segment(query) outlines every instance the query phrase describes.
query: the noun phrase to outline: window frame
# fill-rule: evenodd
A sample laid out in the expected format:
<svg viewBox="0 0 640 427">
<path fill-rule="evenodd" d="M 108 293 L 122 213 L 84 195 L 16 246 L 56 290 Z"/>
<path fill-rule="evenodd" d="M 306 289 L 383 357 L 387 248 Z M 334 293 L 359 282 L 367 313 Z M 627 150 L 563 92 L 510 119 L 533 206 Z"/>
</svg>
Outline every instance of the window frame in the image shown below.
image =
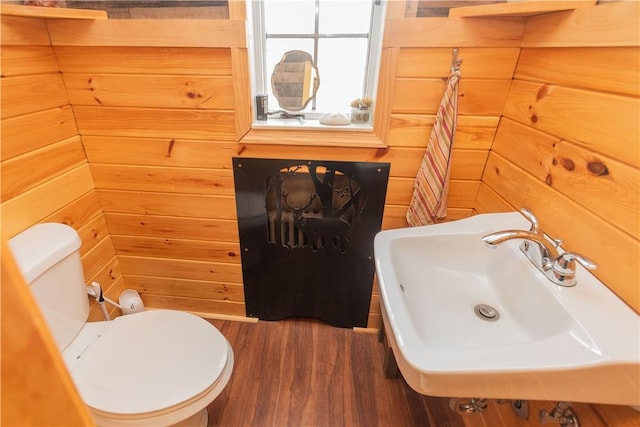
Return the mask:
<svg viewBox="0 0 640 427">
<path fill-rule="evenodd" d="M 342 131 L 347 130 L 351 132 L 366 133 L 371 132 L 374 126 L 379 76 L 383 49 L 382 45 L 386 11 L 386 2 L 376 0 L 372 2 L 372 12 L 368 44 L 367 66 L 365 73 L 365 85 L 362 96 L 371 97 L 374 101 L 374 107 L 371 121 L 366 124 L 352 124 L 339 126 L 319 125 L 318 118 L 325 112 L 317 113 L 304 112 L 306 119 L 302 121 L 292 120 L 279 120 L 271 117 L 265 121 L 260 121 L 256 119 L 255 95 L 266 93 L 266 89 L 269 79 L 269 73 L 265 64 L 266 34 L 264 22 L 263 4 L 262 0 L 247 0 L 247 7 L 249 51 L 249 70 L 251 85 L 252 114 L 251 115 L 252 129 L 278 129 L 290 132 L 296 129 Z M 286 34 L 292 38 L 297 38 L 300 34 Z M 335 36 L 331 35 L 320 35 L 325 37 Z M 375 145 L 380 146 L 379 140 Z M 280 34 L 275 37 L 281 38 Z M 316 25 L 316 35 L 318 30 Z"/>
</svg>

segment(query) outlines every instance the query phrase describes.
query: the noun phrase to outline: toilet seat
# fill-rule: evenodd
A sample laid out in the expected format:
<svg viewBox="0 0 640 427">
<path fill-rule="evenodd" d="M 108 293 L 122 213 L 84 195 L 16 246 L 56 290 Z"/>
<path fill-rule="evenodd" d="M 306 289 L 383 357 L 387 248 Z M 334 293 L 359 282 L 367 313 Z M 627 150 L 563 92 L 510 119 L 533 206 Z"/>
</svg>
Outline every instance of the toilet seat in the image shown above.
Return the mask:
<svg viewBox="0 0 640 427">
<path fill-rule="evenodd" d="M 233 355 L 229 344 L 222 334 L 207 321 L 189 313 L 167 310 L 152 310 L 120 317 L 108 322 L 96 322 L 109 325 L 98 326 L 94 330 L 83 337 L 78 337 L 65 349 L 77 354 L 65 354 L 65 360 L 73 360 L 70 370 L 75 383 L 84 401 L 99 418 L 111 420 L 147 419 L 175 412 L 181 408 L 191 405 L 190 412 L 195 413 L 209 404 L 225 386 L 231 374 Z M 96 329 L 100 337 L 96 339 Z"/>
</svg>

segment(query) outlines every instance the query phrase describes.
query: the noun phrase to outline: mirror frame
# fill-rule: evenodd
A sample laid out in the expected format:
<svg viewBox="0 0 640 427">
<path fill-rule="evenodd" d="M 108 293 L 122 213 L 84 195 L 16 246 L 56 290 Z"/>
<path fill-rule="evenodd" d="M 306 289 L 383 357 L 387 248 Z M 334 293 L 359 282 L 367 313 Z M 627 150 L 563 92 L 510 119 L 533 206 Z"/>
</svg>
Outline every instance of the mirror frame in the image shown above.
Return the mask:
<svg viewBox="0 0 640 427">
<path fill-rule="evenodd" d="M 311 101 L 316 97 L 320 84 L 320 78 L 317 66 L 313 60 L 312 55 L 305 51 L 301 50 L 291 50 L 284 53 L 280 61 L 275 65 L 271 75 L 271 86 L 274 96 L 278 101 L 280 108 L 287 111 L 300 111 L 306 108 L 310 101 Z M 276 88 L 276 84 L 281 84 L 282 82 L 278 81 L 278 73 L 280 72 L 280 68 L 284 68 L 287 63 L 309 63 L 311 69 L 309 78 L 314 80 L 310 83 L 312 92 L 306 99 L 302 99 L 299 107 L 295 106 L 282 105 L 282 100 L 283 96 Z M 298 59 L 294 57 L 301 55 L 303 57 L 304 61 L 292 61 L 291 58 Z M 304 85 L 304 75 L 303 77 L 303 87 Z"/>
</svg>

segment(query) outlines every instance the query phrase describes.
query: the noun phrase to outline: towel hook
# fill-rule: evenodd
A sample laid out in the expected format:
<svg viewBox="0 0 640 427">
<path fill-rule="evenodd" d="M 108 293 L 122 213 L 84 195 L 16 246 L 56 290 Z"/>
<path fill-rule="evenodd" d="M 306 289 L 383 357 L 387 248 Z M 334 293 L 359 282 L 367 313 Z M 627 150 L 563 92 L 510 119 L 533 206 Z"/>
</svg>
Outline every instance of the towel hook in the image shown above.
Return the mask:
<svg viewBox="0 0 640 427">
<path fill-rule="evenodd" d="M 454 48 L 452 52 L 451 71 L 452 72 L 454 72 L 460 69 L 461 64 L 463 60 L 458 58 L 459 49 L 458 48 Z"/>
</svg>

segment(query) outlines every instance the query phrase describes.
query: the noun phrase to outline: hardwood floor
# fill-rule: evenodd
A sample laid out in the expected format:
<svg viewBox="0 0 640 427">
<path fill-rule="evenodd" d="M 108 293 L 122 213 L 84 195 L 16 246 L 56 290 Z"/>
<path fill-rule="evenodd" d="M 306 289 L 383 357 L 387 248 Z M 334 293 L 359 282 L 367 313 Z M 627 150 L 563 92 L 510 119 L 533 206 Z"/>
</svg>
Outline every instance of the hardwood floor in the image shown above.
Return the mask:
<svg viewBox="0 0 640 427">
<path fill-rule="evenodd" d="M 491 402 L 485 413 L 461 416 L 448 408 L 449 399 L 420 395 L 411 389 L 401 377 L 393 380 L 385 379 L 383 371 L 384 345 L 378 342 L 377 334 L 357 333 L 349 329 L 336 328 L 318 321 L 303 319 L 290 319 L 281 321 L 250 323 L 222 320 L 210 320 L 229 340 L 234 350 L 235 361 L 234 372 L 230 382 L 219 397 L 209 407 L 209 427 L 285 427 L 497 427 L 542 427 L 538 420 L 538 412 L 542 409 L 551 410 L 555 402 L 529 401 L 530 408 L 528 420 L 519 419 L 508 405 L 501 405 Z M 572 407 L 578 416 L 582 427 L 640 427 L 640 414 L 628 407 L 574 403 Z"/>
<path fill-rule="evenodd" d="M 290 319 L 285 321 L 249 323 L 217 320 L 210 320 L 229 340 L 234 350 L 235 364 L 233 377 L 223 392 L 209 407 L 209 427 L 220 426 L 227 427 L 246 426 L 267 427 L 291 426 L 346 427 L 404 426 L 465 427 L 462 417 L 448 408 L 448 399 L 422 396 L 413 391 L 401 378 L 395 380 L 385 379 L 383 372 L 384 345 L 379 343 L 375 334 L 356 333 L 349 329 L 340 329 L 312 320 Z"/>
</svg>

